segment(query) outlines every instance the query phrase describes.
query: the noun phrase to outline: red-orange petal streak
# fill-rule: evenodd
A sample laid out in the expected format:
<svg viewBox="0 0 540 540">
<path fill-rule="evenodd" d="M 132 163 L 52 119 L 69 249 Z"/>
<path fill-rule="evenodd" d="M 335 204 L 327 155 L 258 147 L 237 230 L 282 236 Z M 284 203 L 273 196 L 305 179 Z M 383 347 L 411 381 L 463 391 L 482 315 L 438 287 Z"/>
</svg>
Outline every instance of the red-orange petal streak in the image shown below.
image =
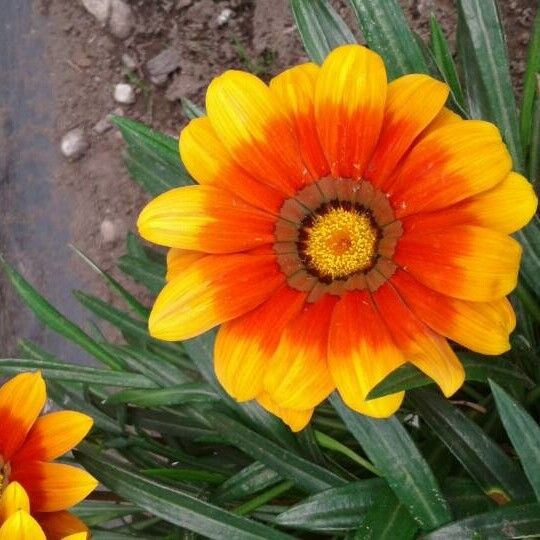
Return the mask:
<svg viewBox="0 0 540 540">
<path fill-rule="evenodd" d="M 83 533 L 82 538 L 90 538 L 89 530 L 82 520 L 70 512 L 64 511 L 59 512 L 37 513 L 36 517 L 46 535 L 47 540 L 62 540 L 71 535 L 79 533 Z"/>
</svg>

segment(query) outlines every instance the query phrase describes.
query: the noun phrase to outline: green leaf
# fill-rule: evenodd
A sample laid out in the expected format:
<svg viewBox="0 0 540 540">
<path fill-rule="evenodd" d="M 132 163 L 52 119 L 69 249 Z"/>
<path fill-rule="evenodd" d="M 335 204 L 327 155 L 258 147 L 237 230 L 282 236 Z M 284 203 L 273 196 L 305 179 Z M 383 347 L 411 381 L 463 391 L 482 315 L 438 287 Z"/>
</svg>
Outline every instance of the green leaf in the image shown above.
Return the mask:
<svg viewBox="0 0 540 540">
<path fill-rule="evenodd" d="M 321 64 L 330 51 L 340 45 L 357 42 L 352 33 L 345 23 L 326 0 L 290 0 L 291 9 L 306 52 L 313 62 Z"/>
<path fill-rule="evenodd" d="M 114 369 L 122 369 L 122 363 L 116 358 L 108 353 L 100 344 L 95 341 L 80 328 L 65 317 L 57 310 L 43 297 L 17 272 L 5 262 L 0 255 L 0 266 L 2 264 L 11 283 L 19 295 L 40 321 L 41 321 L 55 332 L 76 344 L 100 361 L 106 365 Z"/>
<path fill-rule="evenodd" d="M 529 179 L 536 187 L 540 181 L 540 75 L 537 75 L 536 81 L 537 85 L 537 93 L 534 102 L 534 110 L 532 119 L 532 123 L 529 156 Z"/>
<path fill-rule="evenodd" d="M 125 255 L 119 258 L 118 266 L 123 272 L 133 278 L 136 282 L 140 283 L 149 289 L 152 293 L 159 293 L 165 284 L 165 278 L 166 270 L 165 266 L 157 262 L 142 258 Z"/>
<path fill-rule="evenodd" d="M 258 462 L 254 462 L 224 482 L 214 493 L 212 497 L 212 501 L 223 503 L 245 498 L 274 485 L 278 483 L 282 478 L 279 474 L 262 463 Z"/>
<path fill-rule="evenodd" d="M 528 286 L 530 290 L 534 292 L 537 298 L 540 298 L 540 280 L 537 278 L 540 273 L 540 218 L 535 215 L 529 225 L 514 235 L 518 238 L 523 247 L 523 252 L 520 275 Z"/>
<path fill-rule="evenodd" d="M 408 73 L 430 73 L 426 60 L 420 47 L 408 25 L 402 9 L 396 0 L 387 0 L 375 2 L 371 0 L 349 0 L 352 7 L 358 19 L 364 37 L 369 47 L 381 55 L 385 63 L 388 76 L 391 80 Z"/>
<path fill-rule="evenodd" d="M 458 0 L 458 48 L 465 77 L 465 84 L 468 94 L 470 114 L 474 117 L 479 117 L 493 121 L 500 129 L 514 161 L 514 168 L 522 172 L 524 168 L 523 153 L 519 135 L 517 112 L 510 75 L 507 51 L 501 22 L 495 0 Z"/>
<path fill-rule="evenodd" d="M 464 98 L 456 68 L 450 49 L 442 28 L 433 13 L 430 20 L 431 32 L 431 46 L 436 63 L 444 79 L 449 86 L 454 99 L 461 109 L 464 109 Z"/>
<path fill-rule="evenodd" d="M 124 503 L 117 503 L 85 500 L 69 510 L 83 520 L 87 526 L 91 527 L 105 523 L 112 520 L 135 514 L 140 513 L 140 509 L 133 505 Z"/>
<path fill-rule="evenodd" d="M 361 523 L 367 511 L 384 489 L 388 489 L 383 479 L 370 479 L 351 483 L 345 486 L 326 490 L 311 496 L 277 516 L 276 523 L 283 526 L 309 531 L 330 533 L 357 528 Z"/>
<path fill-rule="evenodd" d="M 234 538 L 240 540 L 253 540 L 258 539 L 281 540 L 290 539 L 290 536 L 253 521 L 240 517 L 196 498 L 179 490 L 147 478 L 115 462 L 107 455 L 102 456 L 77 453 L 78 461 L 92 474 L 106 486 L 120 496 L 168 522 L 195 532 L 206 537 L 219 540 L 226 538 Z"/>
<path fill-rule="evenodd" d="M 285 478 L 294 481 L 297 486 L 310 493 L 314 493 L 328 488 L 346 484 L 343 479 L 327 470 L 304 459 L 253 431 L 236 421 L 223 414 L 213 411 L 207 411 L 206 416 L 210 421 L 215 430 L 219 432 L 229 443 L 274 470 Z"/>
<path fill-rule="evenodd" d="M 443 491 L 450 505 L 455 516 L 461 518 L 489 511 L 495 507 L 495 502 L 484 494 L 478 487 L 476 483 L 467 478 L 447 478 L 444 482 L 444 486 Z"/>
<path fill-rule="evenodd" d="M 140 471 L 146 475 L 160 479 L 182 482 L 189 482 L 215 484 L 220 484 L 227 479 L 227 476 L 217 472 L 193 469 L 165 468 L 158 468 L 154 469 L 147 469 Z"/>
<path fill-rule="evenodd" d="M 206 115 L 205 111 L 190 100 L 188 98 L 182 97 L 180 101 L 181 101 L 181 107 L 184 114 L 189 120 L 204 116 Z"/>
<path fill-rule="evenodd" d="M 175 386 L 154 390 L 148 390 L 128 389 L 115 394 L 107 399 L 107 403 L 111 404 L 126 403 L 142 407 L 156 407 L 177 405 L 185 403 L 202 402 L 211 402 L 219 399 L 217 395 L 212 391 L 208 385 L 201 383 L 186 383 Z"/>
<path fill-rule="evenodd" d="M 501 420 L 518 455 L 521 463 L 539 501 L 540 501 L 540 426 L 523 407 L 511 398 L 500 386 L 491 381 L 491 387 L 500 416 Z"/>
<path fill-rule="evenodd" d="M 425 422 L 455 456 L 486 494 L 499 501 L 506 501 L 512 498 L 525 498 L 531 495 L 531 490 L 523 473 L 501 449 L 501 448 L 484 433 L 481 428 L 445 399 L 434 393 L 426 390 L 417 390 L 409 394 L 409 399 Z"/>
<path fill-rule="evenodd" d="M 40 370 L 46 379 L 87 384 L 94 384 L 117 387 L 124 387 L 144 389 L 154 388 L 158 387 L 152 380 L 143 375 L 124 371 L 115 371 L 75 365 L 57 361 L 30 359 L 19 359 L 3 358 L 0 362 L 0 373 L 7 374 L 13 374 L 20 373 L 31 370 Z"/>
<path fill-rule="evenodd" d="M 369 458 L 386 480 L 390 487 L 423 529 L 431 530 L 451 520 L 451 514 L 447 503 L 430 468 L 405 429 L 395 417 L 385 420 L 374 419 L 354 412 L 346 406 L 335 392 L 329 399 L 332 404 L 345 423 L 352 434 L 360 444 Z"/>
<path fill-rule="evenodd" d="M 459 357 L 465 369 L 466 379 L 481 382 L 487 383 L 490 378 L 501 382 L 508 386 L 513 384 L 530 388 L 534 384 L 532 380 L 516 366 L 507 359 L 499 357 L 484 357 L 480 355 L 460 353 Z M 380 383 L 372 389 L 368 396 L 369 400 L 397 392 L 434 384 L 433 380 L 426 376 L 411 364 L 405 364 L 393 372 Z"/>
<path fill-rule="evenodd" d="M 535 98 L 537 94 L 537 76 L 540 71 L 540 9 L 537 10 L 531 34 L 528 52 L 526 70 L 524 79 L 523 92 L 520 115 L 520 131 L 522 143 L 524 147 L 528 147 L 531 141 L 531 135 L 533 124 L 533 110 Z M 531 151 L 531 158 L 534 156 Z M 532 151 L 535 151 L 533 146 Z"/>
<path fill-rule="evenodd" d="M 383 490 L 380 495 L 367 513 L 365 518 L 362 524 L 354 536 L 354 540 L 411 540 L 416 537 L 418 529 L 418 525 L 407 510 L 404 504 L 400 502 L 391 490 Z"/>
<path fill-rule="evenodd" d="M 118 126 L 128 147 L 126 159 L 126 165 L 130 173 L 137 182 L 152 195 L 157 195 L 175 187 L 192 184 L 193 180 L 181 162 L 179 156 L 177 139 L 151 129 L 139 122 L 123 117 L 113 117 L 113 123 Z"/>
<path fill-rule="evenodd" d="M 443 540 L 486 539 L 493 540 L 515 538 L 536 538 L 540 530 L 540 504 L 525 504 L 518 506 L 507 506 L 485 513 L 454 522 L 425 536 L 423 540 Z"/>
</svg>

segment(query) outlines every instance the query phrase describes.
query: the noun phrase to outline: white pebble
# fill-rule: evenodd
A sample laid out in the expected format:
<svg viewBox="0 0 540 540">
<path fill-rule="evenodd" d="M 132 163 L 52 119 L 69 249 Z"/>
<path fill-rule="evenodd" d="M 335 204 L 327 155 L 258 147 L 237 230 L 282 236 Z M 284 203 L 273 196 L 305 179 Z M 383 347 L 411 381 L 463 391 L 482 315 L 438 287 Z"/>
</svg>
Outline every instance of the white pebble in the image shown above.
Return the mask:
<svg viewBox="0 0 540 540">
<path fill-rule="evenodd" d="M 100 231 L 101 237 L 104 243 L 113 243 L 117 239 L 118 235 L 118 231 L 116 226 L 114 222 L 107 218 L 102 221 L 100 227 Z"/>
<path fill-rule="evenodd" d="M 126 4 L 123 0 L 112 0 L 111 9 L 111 13 L 109 21 L 109 27 L 112 34 L 121 39 L 126 39 L 132 32 L 134 25 L 134 17 L 130 6 Z"/>
<path fill-rule="evenodd" d="M 220 27 L 226 24 L 232 16 L 234 12 L 233 11 L 232 9 L 228 8 L 224 8 L 218 16 L 217 15 L 216 22 L 217 26 Z"/>
<path fill-rule="evenodd" d="M 76 160 L 82 157 L 88 148 L 89 145 L 81 128 L 76 128 L 66 133 L 62 139 L 60 145 L 62 154 L 67 158 L 71 160 Z"/>
<path fill-rule="evenodd" d="M 82 0 L 82 3 L 85 9 L 98 20 L 101 24 L 105 24 L 109 16 L 111 7 L 111 0 Z"/>
<path fill-rule="evenodd" d="M 127 104 L 133 104 L 135 101 L 135 93 L 133 88 L 131 85 L 124 83 L 120 83 L 115 85 L 114 92 L 114 98 L 118 103 Z"/>
</svg>

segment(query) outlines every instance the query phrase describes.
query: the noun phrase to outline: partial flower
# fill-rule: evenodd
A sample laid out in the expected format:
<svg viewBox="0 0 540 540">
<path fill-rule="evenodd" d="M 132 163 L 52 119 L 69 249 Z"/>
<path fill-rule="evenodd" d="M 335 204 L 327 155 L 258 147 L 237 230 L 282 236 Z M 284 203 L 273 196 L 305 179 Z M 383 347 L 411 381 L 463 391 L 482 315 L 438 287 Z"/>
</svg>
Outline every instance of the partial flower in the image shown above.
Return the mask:
<svg viewBox="0 0 540 540">
<path fill-rule="evenodd" d="M 391 372 L 409 361 L 433 379 L 448 397 L 458 390 L 464 381 L 464 370 L 447 340 L 484 354 L 499 354 L 507 350 L 516 318 L 506 296 L 515 288 L 521 254 L 520 244 L 509 235 L 530 221 L 538 202 L 528 180 L 512 170 L 511 158 L 498 129 L 489 122 L 462 119 L 444 107 L 449 91 L 445 84 L 424 74 L 409 74 L 388 83 L 382 58 L 357 44 L 336 48 L 320 67 L 310 63 L 290 68 L 273 79 L 268 86 L 251 74 L 231 70 L 211 81 L 206 98 L 207 116 L 192 120 L 179 136 L 182 161 L 199 185 L 174 189 L 156 198 L 143 210 L 137 223 L 142 237 L 169 248 L 167 283 L 152 308 L 149 324 L 151 335 L 164 340 L 187 340 L 221 324 L 215 347 L 215 371 L 222 385 L 237 401 L 255 400 L 298 431 L 308 423 L 314 407 L 336 389 L 349 407 L 368 416 L 388 417 L 402 404 L 403 392 L 368 401 L 368 393 Z"/>
<path fill-rule="evenodd" d="M 54 412 L 39 417 L 46 401 L 46 387 L 40 372 L 18 374 L 0 387 L 0 455 L 0 540 L 18 538 L 60 540 L 78 532 L 82 538 L 88 537 L 88 530 L 82 521 L 65 510 L 81 501 L 97 486 L 97 482 L 90 474 L 76 467 L 52 462 L 57 458 L 68 452 L 84 438 L 92 426 L 93 420 L 86 415 L 73 411 Z"/>
</svg>

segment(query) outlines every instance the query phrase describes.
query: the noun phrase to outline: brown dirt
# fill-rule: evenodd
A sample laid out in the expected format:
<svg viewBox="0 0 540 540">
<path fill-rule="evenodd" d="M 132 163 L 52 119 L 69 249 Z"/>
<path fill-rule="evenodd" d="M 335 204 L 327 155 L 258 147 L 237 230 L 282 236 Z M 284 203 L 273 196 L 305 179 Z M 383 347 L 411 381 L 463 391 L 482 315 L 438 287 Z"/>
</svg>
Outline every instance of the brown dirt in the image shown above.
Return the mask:
<svg viewBox="0 0 540 540">
<path fill-rule="evenodd" d="M 52 98 L 45 105 L 48 109 L 48 129 L 42 134 L 52 140 L 56 149 L 51 183 L 55 199 L 68 213 L 66 238 L 113 275 L 121 277 L 114 263 L 124 251 L 125 232 L 134 229 L 135 219 L 147 198 L 128 177 L 122 162 L 123 144 L 115 128 L 98 135 L 91 129 L 97 122 L 120 106 L 113 101 L 113 88 L 117 82 L 138 81 L 137 99 L 135 105 L 121 106 L 123 113 L 174 135 L 186 123 L 177 98 L 184 95 L 202 106 L 206 86 L 210 79 L 227 68 L 251 69 L 266 79 L 288 66 L 305 59 L 286 0 L 234 0 L 224 1 L 202 0 L 133 0 L 129 2 L 136 15 L 136 31 L 124 41 L 115 38 L 83 9 L 80 0 L 34 0 L 34 18 L 45 26 L 37 28 L 43 42 L 41 61 L 45 63 Z M 518 88 L 523 73 L 526 48 L 536 0 L 511 0 L 502 2 L 514 79 Z M 414 29 L 425 38 L 429 33 L 429 15 L 435 12 L 451 39 L 456 29 L 452 0 L 401 0 Z M 0 321 L 0 357 L 15 351 L 15 336 L 24 334 L 29 315 L 19 313 L 17 301 L 0 280 L 0 305 L 3 293 L 5 305 Z M 181 67 L 161 86 L 155 86 L 149 80 L 145 67 L 147 61 L 166 47 L 173 47 L 181 52 Z M 6 255 L 47 295 L 48 287 L 45 277 L 49 258 L 53 269 L 54 253 L 49 253 L 39 261 L 24 260 L 24 245 L 17 250 L 10 249 Z M 67 162 L 59 154 L 59 143 L 63 133 L 75 127 L 83 127 L 90 141 L 90 147 L 82 159 L 75 162 Z M 99 278 L 74 256 L 67 255 L 62 264 L 70 266 L 70 271 L 81 288 L 110 300 L 110 295 Z M 99 227 L 106 218 L 114 223 L 117 236 L 113 241 L 104 240 Z M 224 8 L 232 8 L 233 15 L 226 25 L 218 27 L 215 19 Z M 343 1 L 334 1 L 335 5 L 353 27 L 354 17 Z M 136 60 L 137 68 L 131 74 L 122 64 L 122 54 L 128 54 Z M 10 221 L 10 208 L 4 208 L 4 224 Z M 22 224 L 32 230 L 32 218 Z M 39 332 L 31 336 L 40 340 Z M 131 283 L 130 288 L 141 294 Z"/>
</svg>

